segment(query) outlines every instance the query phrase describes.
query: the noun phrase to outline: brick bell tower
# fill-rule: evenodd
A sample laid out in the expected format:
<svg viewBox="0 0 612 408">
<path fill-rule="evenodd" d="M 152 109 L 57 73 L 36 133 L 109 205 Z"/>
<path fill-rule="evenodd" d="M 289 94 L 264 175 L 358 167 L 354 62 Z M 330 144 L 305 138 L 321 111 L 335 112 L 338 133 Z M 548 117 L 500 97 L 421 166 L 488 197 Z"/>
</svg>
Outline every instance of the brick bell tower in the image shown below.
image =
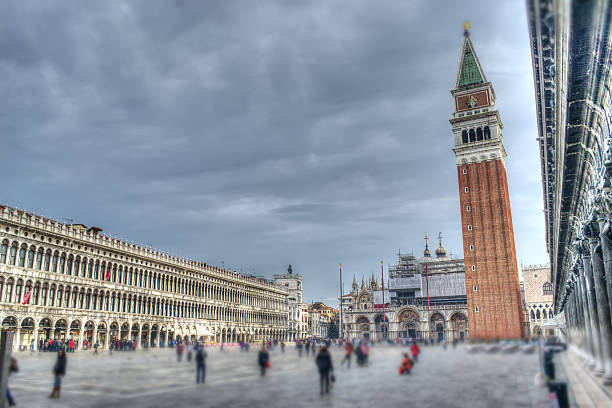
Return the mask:
<svg viewBox="0 0 612 408">
<path fill-rule="evenodd" d="M 469 329 L 469 337 L 473 339 L 501 339 L 522 338 L 524 327 L 514 237 L 505 164 L 506 153 L 502 141 L 503 125 L 495 105 L 495 94 L 491 83 L 487 81 L 469 36 L 469 24 L 465 23 L 464 38 L 455 89 L 451 91 L 455 105 L 455 110 L 450 121 L 455 139 L 454 151 L 456 158 L 460 199 Z"/>
</svg>

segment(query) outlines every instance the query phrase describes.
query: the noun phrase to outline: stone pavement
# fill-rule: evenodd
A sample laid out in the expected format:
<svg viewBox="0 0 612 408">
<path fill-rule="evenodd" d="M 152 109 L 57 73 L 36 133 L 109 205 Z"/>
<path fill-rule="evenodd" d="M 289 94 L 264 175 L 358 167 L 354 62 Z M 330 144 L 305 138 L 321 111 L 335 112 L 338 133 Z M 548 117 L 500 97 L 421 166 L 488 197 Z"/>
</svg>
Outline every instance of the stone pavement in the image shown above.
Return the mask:
<svg viewBox="0 0 612 408">
<path fill-rule="evenodd" d="M 196 407 L 360 407 L 381 406 L 390 407 L 411 406 L 434 407 L 549 407 L 546 390 L 535 386 L 534 378 L 537 372 L 537 354 L 469 354 L 463 347 L 443 349 L 439 347 L 425 347 L 410 376 L 400 376 L 397 371 L 404 347 L 378 347 L 372 348 L 369 367 L 339 367 L 343 351 L 333 348 L 333 357 L 337 382 L 329 395 L 320 396 L 318 392 L 318 376 L 312 355 L 298 358 L 296 351 L 288 348 L 284 355 L 278 350 L 271 352 L 271 368 L 265 378 L 259 377 L 256 361 L 257 353 L 255 347 L 247 354 L 237 350 L 209 351 L 206 384 L 195 385 L 195 363 L 177 362 L 173 350 L 92 355 L 90 351 L 69 354 L 67 371 L 60 401 L 46 399 L 52 387 L 51 371 L 56 355 L 49 353 L 17 353 L 21 371 L 11 376 L 9 383 L 19 406 L 26 407 Z"/>
</svg>

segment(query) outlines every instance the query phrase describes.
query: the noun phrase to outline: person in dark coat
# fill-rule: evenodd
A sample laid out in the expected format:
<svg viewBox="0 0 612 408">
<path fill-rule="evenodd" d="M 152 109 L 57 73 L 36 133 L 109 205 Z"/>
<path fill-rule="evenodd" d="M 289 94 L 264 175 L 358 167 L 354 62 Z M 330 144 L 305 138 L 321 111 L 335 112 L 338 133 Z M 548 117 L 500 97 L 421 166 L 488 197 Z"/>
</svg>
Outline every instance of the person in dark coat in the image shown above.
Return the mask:
<svg viewBox="0 0 612 408">
<path fill-rule="evenodd" d="M 55 377 L 54 380 L 54 386 L 52 392 L 49 396 L 49 398 L 59 398 L 61 389 L 61 382 L 64 375 L 65 375 L 67 362 L 66 352 L 63 350 L 58 351 L 58 356 L 57 360 L 53 369 L 53 373 Z"/>
<path fill-rule="evenodd" d="M 264 345 L 258 354 L 258 363 L 260 367 L 260 374 L 261 376 L 265 376 L 266 369 L 269 367 L 269 354 Z"/>
<path fill-rule="evenodd" d="M 205 361 L 207 356 L 207 352 L 205 351 L 204 346 L 198 346 L 196 352 L 195 358 L 196 366 L 196 383 L 204 383 L 205 381 L 206 368 Z"/>
<path fill-rule="evenodd" d="M 329 394 L 329 389 L 330 371 L 333 371 L 333 366 L 330 353 L 324 344 L 320 349 L 315 361 L 319 371 L 320 377 L 320 394 L 322 395 L 324 391 Z"/>
</svg>

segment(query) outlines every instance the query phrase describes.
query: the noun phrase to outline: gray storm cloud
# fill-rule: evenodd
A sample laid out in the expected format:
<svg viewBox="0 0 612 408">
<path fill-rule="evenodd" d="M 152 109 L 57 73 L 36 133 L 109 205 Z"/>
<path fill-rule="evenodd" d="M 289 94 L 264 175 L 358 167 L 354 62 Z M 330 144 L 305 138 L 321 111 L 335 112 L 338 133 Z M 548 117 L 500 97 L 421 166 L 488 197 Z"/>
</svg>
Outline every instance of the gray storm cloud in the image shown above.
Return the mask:
<svg viewBox="0 0 612 408">
<path fill-rule="evenodd" d="M 454 85 L 465 18 L 472 21 L 472 39 L 488 79 L 494 84 L 502 117 L 518 256 L 524 263 L 546 262 L 530 50 L 523 2 L 364 1 L 262 2 L 224 1 L 132 1 L 128 2 L 10 1 L 0 6 L 0 126 L 3 176 L 1 202 L 60 220 L 63 216 L 89 225 L 98 224 L 108 233 L 185 256 L 264 276 L 283 271 L 290 262 L 304 278 L 305 300 L 337 297 L 337 264 L 342 263 L 347 275 L 377 272 L 379 261 L 394 262 L 397 250 L 422 252 L 424 232 L 444 232 L 446 248 L 461 256 L 461 238 L 456 177 L 449 118 L 453 108 L 449 91 Z"/>
</svg>

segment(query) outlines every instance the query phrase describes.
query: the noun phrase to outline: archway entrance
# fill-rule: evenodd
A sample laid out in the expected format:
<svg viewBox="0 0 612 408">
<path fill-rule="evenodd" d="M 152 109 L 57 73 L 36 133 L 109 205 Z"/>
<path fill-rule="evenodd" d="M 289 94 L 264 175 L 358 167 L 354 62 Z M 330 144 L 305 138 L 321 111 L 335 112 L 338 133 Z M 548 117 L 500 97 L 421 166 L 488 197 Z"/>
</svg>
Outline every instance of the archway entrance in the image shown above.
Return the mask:
<svg viewBox="0 0 612 408">
<path fill-rule="evenodd" d="M 117 322 L 114 322 L 110 324 L 109 341 L 114 343 L 115 342 L 118 340 L 119 332 L 119 326 Z"/>
<path fill-rule="evenodd" d="M 357 334 L 365 339 L 369 339 L 370 337 L 370 323 L 369 321 L 366 317 L 362 316 L 356 320 L 356 326 Z"/>
<path fill-rule="evenodd" d="M 88 344 L 88 348 L 92 346 L 93 345 L 93 341 L 95 326 L 93 322 L 94 321 L 88 321 L 85 325 L 84 332 L 85 330 L 85 340 L 87 340 Z"/>
<path fill-rule="evenodd" d="M 388 335 L 389 322 L 387 317 L 380 315 L 376 315 L 374 323 L 375 323 L 375 327 L 376 335 L 378 339 L 387 339 Z"/>
<path fill-rule="evenodd" d="M 34 339 L 34 328 L 35 330 L 34 320 L 31 318 L 26 318 L 21 322 L 20 335 L 21 339 L 18 345 L 28 347 Z"/>
<path fill-rule="evenodd" d="M 157 343 L 157 338 L 159 329 L 157 324 L 153 324 L 151 328 L 150 342 L 149 343 L 151 347 L 159 347 L 159 345 Z"/>
<path fill-rule="evenodd" d="M 444 339 L 444 320 L 443 316 L 439 313 L 435 313 L 431 315 L 430 321 L 430 325 L 431 337 L 441 343 Z"/>
<path fill-rule="evenodd" d="M 420 324 L 420 320 L 419 315 L 415 310 L 409 309 L 403 309 L 398 315 L 397 321 L 399 325 L 399 330 L 398 337 L 402 339 L 416 339 L 421 338 Z"/>
<path fill-rule="evenodd" d="M 453 332 L 454 339 L 462 341 L 467 338 L 467 320 L 466 316 L 462 313 L 454 313 L 451 318 L 451 328 Z"/>
<path fill-rule="evenodd" d="M 148 345 L 149 331 L 149 326 L 148 324 L 144 324 L 142 327 L 140 339 L 140 342 L 143 348 L 147 348 L 149 344 Z"/>
<path fill-rule="evenodd" d="M 79 346 L 78 344 L 79 336 L 81 332 L 81 323 L 79 320 L 75 320 L 71 323 L 70 328 L 70 338 L 77 342 L 77 347 L 75 347 L 75 349 Z"/>
<path fill-rule="evenodd" d="M 38 329 L 38 334 L 39 340 L 45 341 L 49 340 L 51 332 L 51 323 L 50 319 L 46 318 L 44 318 L 39 322 Z"/>
<path fill-rule="evenodd" d="M 96 340 L 101 347 L 105 347 L 106 345 L 107 331 L 106 323 L 102 322 L 103 323 L 98 324 L 97 331 L 97 338 Z"/>
<path fill-rule="evenodd" d="M 57 321 L 55 325 L 54 336 L 53 335 L 54 340 L 65 340 L 67 331 L 67 322 L 63 319 L 61 319 Z"/>
<path fill-rule="evenodd" d="M 120 334 L 120 340 L 123 341 L 127 341 L 129 337 L 129 322 L 128 324 L 127 322 L 122 324 Z"/>
</svg>

